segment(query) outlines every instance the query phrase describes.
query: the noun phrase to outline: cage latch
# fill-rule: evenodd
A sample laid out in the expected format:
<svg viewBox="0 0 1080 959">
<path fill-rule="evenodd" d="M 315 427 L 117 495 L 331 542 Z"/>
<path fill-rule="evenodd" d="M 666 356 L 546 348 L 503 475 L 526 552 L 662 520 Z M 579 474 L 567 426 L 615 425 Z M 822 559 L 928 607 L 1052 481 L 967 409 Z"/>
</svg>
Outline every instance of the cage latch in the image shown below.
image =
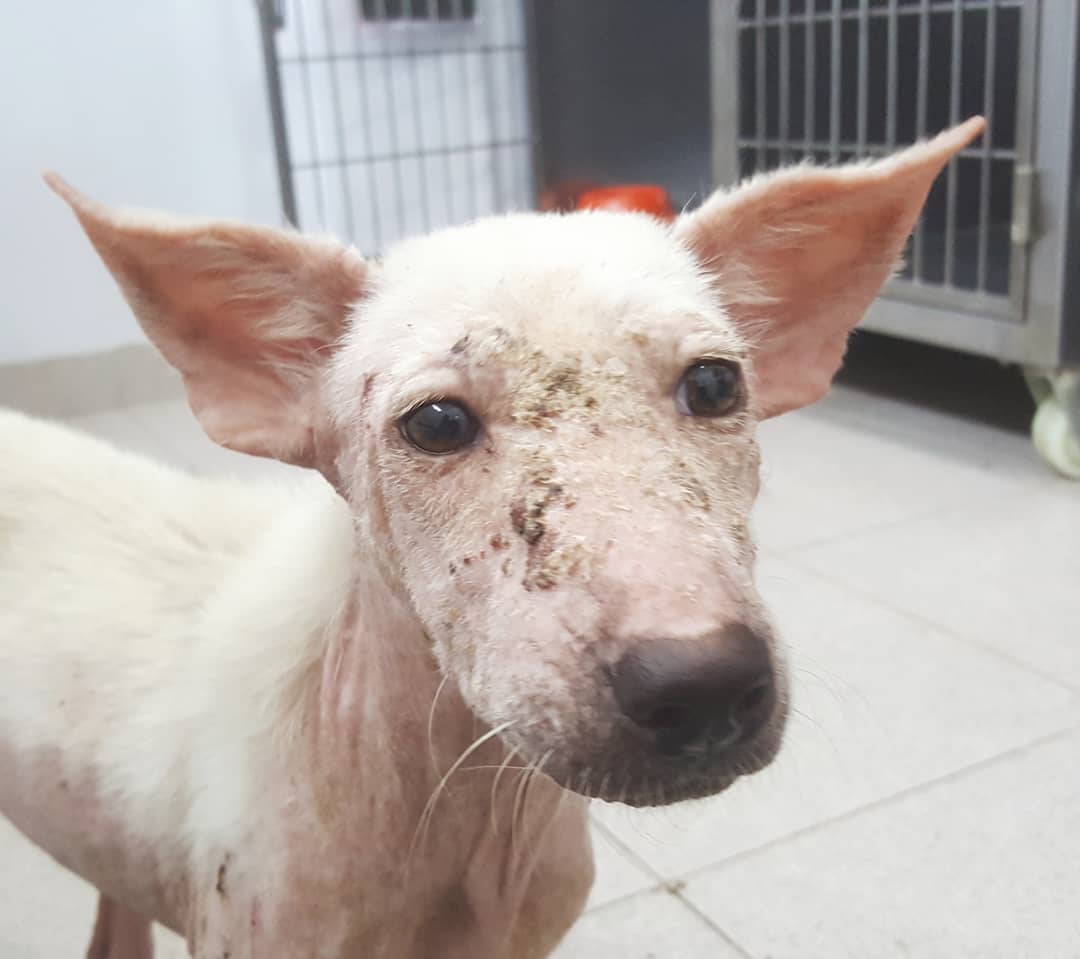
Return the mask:
<svg viewBox="0 0 1080 959">
<path fill-rule="evenodd" d="M 1029 164 L 1018 164 L 1014 170 L 1013 216 L 1010 233 L 1011 242 L 1014 246 L 1025 247 L 1031 243 L 1034 238 L 1034 222 L 1037 182 L 1037 171 Z"/>
</svg>

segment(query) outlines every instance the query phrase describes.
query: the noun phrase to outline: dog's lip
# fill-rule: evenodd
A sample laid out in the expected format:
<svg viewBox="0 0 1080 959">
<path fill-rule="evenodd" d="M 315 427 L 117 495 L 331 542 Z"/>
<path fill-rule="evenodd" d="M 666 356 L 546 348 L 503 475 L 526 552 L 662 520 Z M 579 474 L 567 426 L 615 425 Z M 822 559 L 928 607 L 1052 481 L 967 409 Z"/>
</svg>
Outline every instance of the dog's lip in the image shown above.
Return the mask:
<svg viewBox="0 0 1080 959">
<path fill-rule="evenodd" d="M 517 729 L 510 730 L 500 737 L 526 759 L 533 754 L 546 757 L 541 772 L 562 788 L 587 798 L 634 807 L 654 807 L 719 795 L 741 778 L 755 775 L 772 764 L 783 745 L 787 714 L 786 702 L 781 699 L 769 723 L 750 741 L 728 749 L 705 748 L 674 756 L 664 754 L 618 721 L 608 727 L 603 748 L 595 752 L 596 739 L 590 738 L 591 748 L 580 752 L 564 740 L 557 749 L 544 748 Z M 625 764 L 612 761 L 612 757 L 624 758 Z"/>
<path fill-rule="evenodd" d="M 562 788 L 587 798 L 635 807 L 662 806 L 693 799 L 705 798 L 725 791 L 739 779 L 759 771 L 770 761 L 752 762 L 746 756 L 737 762 L 733 760 L 710 767 L 706 764 L 672 760 L 654 755 L 621 777 L 614 777 L 600 767 L 584 781 L 572 766 L 568 769 L 550 768 L 556 764 L 547 763 L 543 772 Z"/>
<path fill-rule="evenodd" d="M 634 789 L 611 790 L 610 795 L 590 794 L 591 798 L 613 805 L 621 805 L 631 808 L 656 808 L 683 802 L 709 798 L 723 793 L 743 776 L 736 774 L 726 774 L 716 777 L 709 777 L 687 781 L 661 782 L 655 785 Z"/>
</svg>

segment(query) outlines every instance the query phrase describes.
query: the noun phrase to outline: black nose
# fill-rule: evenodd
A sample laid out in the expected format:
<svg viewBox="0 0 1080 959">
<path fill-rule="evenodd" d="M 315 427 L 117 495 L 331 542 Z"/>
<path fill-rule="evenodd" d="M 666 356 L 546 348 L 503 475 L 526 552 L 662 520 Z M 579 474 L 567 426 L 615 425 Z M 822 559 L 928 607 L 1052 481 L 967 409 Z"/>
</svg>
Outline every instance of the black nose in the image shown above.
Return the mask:
<svg viewBox="0 0 1080 959">
<path fill-rule="evenodd" d="M 613 671 L 614 692 L 619 707 L 636 725 L 654 734 L 659 751 L 675 756 L 695 747 L 729 748 L 751 740 L 763 727 L 775 708 L 775 684 L 767 642 L 744 624 L 734 624 L 708 636 L 692 639 L 641 641 L 621 657 Z"/>
</svg>

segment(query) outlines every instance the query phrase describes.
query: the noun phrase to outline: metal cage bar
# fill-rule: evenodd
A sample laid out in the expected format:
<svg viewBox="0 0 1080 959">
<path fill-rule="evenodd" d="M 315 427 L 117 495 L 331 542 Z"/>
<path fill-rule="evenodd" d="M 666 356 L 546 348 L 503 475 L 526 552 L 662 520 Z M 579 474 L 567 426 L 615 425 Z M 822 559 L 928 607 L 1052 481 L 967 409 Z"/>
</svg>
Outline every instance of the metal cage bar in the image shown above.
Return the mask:
<svg viewBox="0 0 1080 959">
<path fill-rule="evenodd" d="M 888 39 L 886 93 L 886 146 L 889 151 L 894 150 L 897 140 L 897 129 L 898 39 L 897 0 L 889 0 L 887 15 L 887 33 Z"/>
<path fill-rule="evenodd" d="M 929 24 L 930 0 L 922 0 L 918 14 L 918 59 L 916 139 L 924 139 L 927 134 L 927 113 L 929 66 Z M 923 265 L 925 244 L 923 217 L 919 219 L 912 241 L 912 278 L 916 280 L 924 275 Z"/>
<path fill-rule="evenodd" d="M 977 288 L 986 289 L 988 263 L 990 214 L 990 185 L 992 152 L 991 139 L 984 136 L 980 156 L 979 239 L 977 273 Z M 996 42 L 996 6 L 992 1 L 988 7 L 984 57 L 986 65 L 986 75 L 992 78 L 995 74 Z M 983 114 L 991 130 L 994 124 L 994 83 L 986 83 L 984 87 Z"/>
<path fill-rule="evenodd" d="M 868 108 L 868 73 L 869 43 L 868 0 L 859 0 L 857 60 L 856 152 L 860 155 L 864 154 L 867 142 Z"/>
<path fill-rule="evenodd" d="M 282 21 L 281 0 L 256 0 L 260 35 L 260 42 L 265 68 L 272 135 L 277 162 L 278 183 L 283 217 L 288 224 L 296 226 L 298 220 L 296 199 L 291 169 L 291 157 L 283 103 L 281 95 L 280 65 L 274 36 Z"/>
<path fill-rule="evenodd" d="M 954 158 L 948 164 L 946 174 L 946 213 L 943 282 L 945 286 L 955 286 L 955 265 L 957 202 L 957 170 L 958 160 Z M 951 24 L 952 34 L 950 77 L 950 126 L 960 123 L 960 98 L 963 58 L 963 0 L 955 0 Z"/>
<path fill-rule="evenodd" d="M 830 100 L 830 160 L 835 163 L 839 160 L 839 145 L 841 137 L 840 127 L 842 60 L 841 29 L 841 11 L 838 5 L 834 5 L 830 22 L 830 53 L 831 75 Z"/>
<path fill-rule="evenodd" d="M 779 28 L 779 118 L 778 123 L 780 134 L 784 144 L 780 151 L 782 163 L 787 163 L 790 157 L 789 138 L 791 134 L 790 119 L 790 68 L 791 64 L 790 39 L 789 0 L 780 0 L 780 14 L 783 21 Z"/>
</svg>

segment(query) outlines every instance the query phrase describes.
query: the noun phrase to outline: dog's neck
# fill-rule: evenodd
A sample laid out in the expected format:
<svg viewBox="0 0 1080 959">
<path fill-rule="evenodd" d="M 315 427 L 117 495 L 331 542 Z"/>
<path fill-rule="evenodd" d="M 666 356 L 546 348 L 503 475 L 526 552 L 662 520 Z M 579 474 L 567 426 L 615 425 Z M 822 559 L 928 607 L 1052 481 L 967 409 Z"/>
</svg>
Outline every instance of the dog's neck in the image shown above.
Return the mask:
<svg viewBox="0 0 1080 959">
<path fill-rule="evenodd" d="M 454 683 L 442 677 L 420 622 L 373 565 L 358 561 L 355 579 L 327 636 L 323 655 L 308 679 L 296 762 L 302 763 L 313 803 L 324 828 L 346 847 L 355 831 L 370 849 L 375 823 L 375 841 L 386 843 L 385 860 L 397 863 L 403 892 L 418 882 L 433 887 L 450 882 L 465 883 L 472 908 L 516 910 L 525 894 L 543 838 L 561 817 L 581 817 L 584 802 L 514 758 L 502 741 L 468 709 Z"/>
<path fill-rule="evenodd" d="M 315 780 L 348 783 L 365 793 L 375 780 L 378 805 L 393 808 L 395 817 L 432 815 L 433 827 L 443 815 L 431 812 L 432 796 L 446 788 L 458 804 L 463 793 L 474 808 L 481 808 L 485 822 L 500 811 L 491 807 L 505 800 L 503 785 L 519 784 L 526 766 L 467 706 L 454 682 L 441 673 L 422 624 L 382 569 L 383 564 L 370 561 L 375 552 L 362 536 L 357 538 L 353 579 L 338 615 L 327 631 L 322 657 L 310 677 L 304 719 L 304 749 Z M 502 767 L 505 784 L 493 781 Z"/>
</svg>

